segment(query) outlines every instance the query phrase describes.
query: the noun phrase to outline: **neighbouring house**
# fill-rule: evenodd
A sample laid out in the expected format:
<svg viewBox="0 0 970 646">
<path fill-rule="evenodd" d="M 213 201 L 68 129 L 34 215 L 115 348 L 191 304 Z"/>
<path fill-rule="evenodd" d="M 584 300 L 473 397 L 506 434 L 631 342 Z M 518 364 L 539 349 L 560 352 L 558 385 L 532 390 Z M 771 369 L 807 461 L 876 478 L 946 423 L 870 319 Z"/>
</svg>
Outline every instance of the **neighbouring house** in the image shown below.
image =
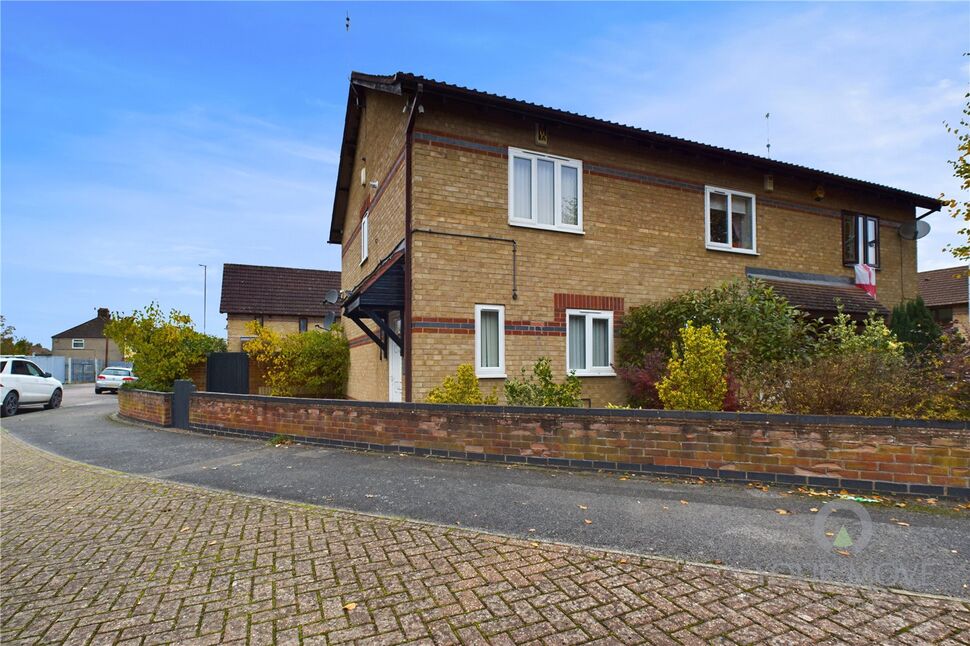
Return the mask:
<svg viewBox="0 0 970 646">
<path fill-rule="evenodd" d="M 966 265 L 918 273 L 918 290 L 926 305 L 932 312 L 935 320 L 941 324 L 958 323 L 965 329 L 970 330 L 970 266 Z"/>
<path fill-rule="evenodd" d="M 120 362 L 124 360 L 123 354 L 116 344 L 104 336 L 104 326 L 110 319 L 110 312 L 108 308 L 98 308 L 96 317 L 92 319 L 52 336 L 52 354 L 77 359 L 95 359 L 104 363 L 113 362 Z"/>
<path fill-rule="evenodd" d="M 220 312 L 227 314 L 227 345 L 230 352 L 241 352 L 242 344 L 250 337 L 245 325 L 254 320 L 281 333 L 305 332 L 309 330 L 324 327 L 328 313 L 339 318 L 339 307 L 325 302 L 327 291 L 340 289 L 340 272 L 336 271 L 234 264 L 223 265 L 223 273 Z"/>
<path fill-rule="evenodd" d="M 403 73 L 382 76 L 354 73 L 351 78 L 329 241 L 342 247 L 343 314 L 351 346 L 350 396 L 357 399 L 419 401 L 462 363 L 473 363 L 486 391 L 547 355 L 560 376 L 575 371 L 594 406 L 624 400 L 624 389 L 611 364 L 622 315 L 632 307 L 744 275 L 759 276 L 812 315 L 833 315 L 839 303 L 858 317 L 917 295 L 916 242 L 899 235 L 899 226 L 941 208 L 937 199 L 839 175 L 660 134 Z M 856 285 L 856 265 L 876 268 L 878 301 Z"/>
</svg>

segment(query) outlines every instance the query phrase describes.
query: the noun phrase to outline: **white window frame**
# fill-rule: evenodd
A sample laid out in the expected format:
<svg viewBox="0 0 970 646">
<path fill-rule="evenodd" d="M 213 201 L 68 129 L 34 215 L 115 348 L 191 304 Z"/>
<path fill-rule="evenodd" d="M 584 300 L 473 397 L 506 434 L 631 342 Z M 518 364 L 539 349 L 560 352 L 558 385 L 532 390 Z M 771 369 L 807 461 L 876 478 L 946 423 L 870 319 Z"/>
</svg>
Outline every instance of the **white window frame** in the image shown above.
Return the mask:
<svg viewBox="0 0 970 646">
<path fill-rule="evenodd" d="M 368 257 L 369 249 L 368 250 L 369 243 L 368 239 L 369 235 L 369 211 L 364 213 L 361 222 L 361 230 L 360 234 L 361 242 L 361 256 L 360 265 L 364 264 Z"/>
<path fill-rule="evenodd" d="M 476 376 L 482 378 L 506 378 L 505 349 L 505 305 L 483 304 L 475 304 L 475 368 Z M 483 367 L 481 353 L 481 315 L 483 311 L 498 311 L 499 348 L 499 367 Z"/>
<path fill-rule="evenodd" d="M 613 368 L 614 358 L 614 312 L 609 310 L 566 309 L 566 373 L 582 377 L 612 376 L 616 374 Z M 570 316 L 583 316 L 585 320 L 586 354 L 586 369 L 570 369 L 569 365 L 570 331 L 569 320 Z M 605 319 L 608 323 L 608 353 L 609 361 L 606 367 L 593 367 L 592 324 L 593 319 Z"/>
<path fill-rule="evenodd" d="M 85 341 L 82 337 L 81 339 L 72 339 L 72 349 L 75 350 L 81 349 L 85 349 Z"/>
<path fill-rule="evenodd" d="M 705 238 L 706 248 L 711 250 L 722 251 L 751 255 L 759 255 L 757 251 L 757 218 L 756 195 L 740 191 L 712 186 L 705 186 L 704 214 Z M 732 219 L 733 215 L 731 201 L 732 196 L 739 196 L 751 199 L 752 234 L 752 248 L 748 249 L 737 247 L 733 247 L 730 240 L 733 235 Z M 721 243 L 710 240 L 710 197 L 713 192 L 727 196 L 727 226 L 729 239 L 728 243 Z"/>
<path fill-rule="evenodd" d="M 510 225 L 556 231 L 583 234 L 583 161 L 516 148 L 508 147 L 508 216 Z M 530 159 L 532 165 L 531 180 L 531 194 L 532 200 L 531 209 L 532 219 L 516 218 L 514 214 L 514 157 Z M 554 224 L 550 225 L 538 223 L 537 215 L 538 209 L 538 182 L 537 163 L 539 159 L 554 162 Z M 562 224 L 561 170 L 563 166 L 577 169 L 577 225 Z"/>
</svg>

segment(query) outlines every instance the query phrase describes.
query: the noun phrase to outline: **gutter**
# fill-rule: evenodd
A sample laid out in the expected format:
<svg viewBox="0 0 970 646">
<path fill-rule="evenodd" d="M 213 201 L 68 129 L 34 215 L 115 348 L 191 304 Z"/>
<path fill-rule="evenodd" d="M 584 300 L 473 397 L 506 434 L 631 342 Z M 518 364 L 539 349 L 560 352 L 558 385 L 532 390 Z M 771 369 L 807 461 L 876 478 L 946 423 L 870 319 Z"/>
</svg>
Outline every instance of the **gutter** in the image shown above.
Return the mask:
<svg viewBox="0 0 970 646">
<path fill-rule="evenodd" d="M 405 402 L 411 402 L 413 389 L 412 350 L 412 309 L 413 233 L 412 229 L 413 211 L 413 161 L 412 157 L 413 149 L 413 134 L 418 103 L 423 91 L 423 83 L 418 83 L 413 97 L 406 128 L 405 157 L 406 168 L 405 223 L 404 286 L 403 340 L 404 344 L 403 353 L 404 375 L 405 381 L 403 398 Z"/>
</svg>

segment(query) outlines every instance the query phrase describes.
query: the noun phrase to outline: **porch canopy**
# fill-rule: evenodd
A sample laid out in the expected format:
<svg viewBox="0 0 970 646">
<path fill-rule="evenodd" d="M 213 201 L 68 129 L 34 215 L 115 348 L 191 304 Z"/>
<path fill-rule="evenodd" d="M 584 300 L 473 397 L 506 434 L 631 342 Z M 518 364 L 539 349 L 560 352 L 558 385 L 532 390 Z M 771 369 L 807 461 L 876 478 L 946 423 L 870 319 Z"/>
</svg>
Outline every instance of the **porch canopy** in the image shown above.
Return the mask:
<svg viewBox="0 0 970 646">
<path fill-rule="evenodd" d="M 768 285 L 778 294 L 787 299 L 791 305 L 807 313 L 814 318 L 832 318 L 837 315 L 840 305 L 845 314 L 856 320 L 864 319 L 873 311 L 882 318 L 888 319 L 890 312 L 883 304 L 854 284 L 853 279 L 848 277 L 785 271 L 748 267 L 746 273 L 748 277 L 764 281 Z"/>
<path fill-rule="evenodd" d="M 344 301 L 344 317 L 352 321 L 386 353 L 388 337 L 403 350 L 404 346 L 402 337 L 388 324 L 389 313 L 404 310 L 404 246 L 400 246 L 381 262 L 376 269 L 355 288 Z M 383 334 L 379 335 L 366 324 L 367 320 L 373 321 Z"/>
</svg>

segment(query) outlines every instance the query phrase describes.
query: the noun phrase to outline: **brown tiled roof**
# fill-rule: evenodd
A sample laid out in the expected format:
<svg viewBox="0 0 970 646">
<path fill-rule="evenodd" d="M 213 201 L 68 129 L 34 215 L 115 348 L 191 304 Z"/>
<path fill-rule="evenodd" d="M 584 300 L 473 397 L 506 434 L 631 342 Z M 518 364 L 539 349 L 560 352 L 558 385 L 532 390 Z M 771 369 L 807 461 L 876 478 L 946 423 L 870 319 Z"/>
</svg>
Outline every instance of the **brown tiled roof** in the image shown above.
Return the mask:
<svg viewBox="0 0 970 646">
<path fill-rule="evenodd" d="M 841 304 L 844 312 L 856 318 L 865 317 L 871 310 L 884 317 L 888 317 L 890 313 L 887 308 L 856 285 L 842 284 L 822 284 L 761 278 L 778 294 L 784 297 L 794 306 L 813 315 L 833 314 L 838 311 L 838 305 Z"/>
<path fill-rule="evenodd" d="M 52 336 L 52 338 L 104 338 L 104 327 L 109 319 L 104 317 L 99 316 Z"/>
<path fill-rule="evenodd" d="M 232 314 L 315 316 L 323 316 L 330 311 L 339 314 L 339 306 L 325 303 L 324 298 L 329 289 L 340 289 L 340 272 L 334 271 L 235 264 L 224 264 L 220 312 Z"/>
<path fill-rule="evenodd" d="M 970 290 L 968 278 L 968 266 L 957 266 L 949 268 L 918 273 L 918 287 L 919 293 L 928 307 L 942 307 L 959 304 L 967 304 Z"/>
</svg>

